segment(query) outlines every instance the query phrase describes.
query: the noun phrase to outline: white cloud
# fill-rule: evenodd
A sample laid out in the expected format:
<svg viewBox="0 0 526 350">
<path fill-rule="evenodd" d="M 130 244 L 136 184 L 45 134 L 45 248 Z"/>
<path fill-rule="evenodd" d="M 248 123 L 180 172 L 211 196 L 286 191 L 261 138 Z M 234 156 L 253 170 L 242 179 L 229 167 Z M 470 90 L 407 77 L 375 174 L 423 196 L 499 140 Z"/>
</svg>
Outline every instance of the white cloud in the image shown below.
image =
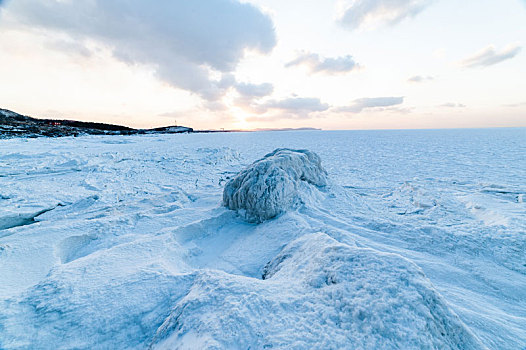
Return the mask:
<svg viewBox="0 0 526 350">
<path fill-rule="evenodd" d="M 290 97 L 292 98 L 288 98 L 280 100 L 272 100 L 260 105 L 262 107 L 270 109 L 279 109 L 288 111 L 299 112 L 321 112 L 327 110 L 329 107 L 329 105 L 321 102 L 322 101 L 318 98 Z"/>
<path fill-rule="evenodd" d="M 258 50 L 263 53 L 269 52 L 276 44 L 274 28 L 270 18 L 253 5 L 232 0 L 162 0 L 151 2 L 140 0 L 82 0 L 68 1 L 46 0 L 35 1 L 29 0 L 18 0 L 7 3 L 4 8 L 18 23 L 26 25 L 30 28 L 43 28 L 66 34 L 72 39 L 66 49 L 72 49 L 72 41 L 78 43 L 77 48 L 86 40 L 94 40 L 108 46 L 119 60 L 133 64 L 144 64 L 154 67 L 159 78 L 172 85 L 196 93 L 205 99 L 212 100 L 220 98 L 225 92 L 225 86 L 211 77 L 211 72 L 229 73 L 233 71 L 247 49 Z"/>
<path fill-rule="evenodd" d="M 311 72 L 315 73 L 322 72 L 330 74 L 346 73 L 359 68 L 359 65 L 354 60 L 352 56 L 348 55 L 339 57 L 329 58 L 320 57 L 320 55 L 314 53 L 304 52 L 299 55 L 293 60 L 287 63 L 284 67 L 301 66 L 306 66 Z"/>
<path fill-rule="evenodd" d="M 232 88 L 236 90 L 242 98 L 248 101 L 255 99 L 261 98 L 272 94 L 274 87 L 271 83 L 262 83 L 258 84 L 246 82 L 238 82 L 233 74 L 229 73 L 222 75 L 221 80 L 217 84 L 218 87 L 226 91 L 227 89 Z"/>
<path fill-rule="evenodd" d="M 434 80 L 434 77 L 430 76 L 425 76 L 415 75 L 417 76 L 413 76 L 408 79 L 408 82 L 413 83 L 420 83 L 422 82 Z"/>
<path fill-rule="evenodd" d="M 395 24 L 408 17 L 413 17 L 419 13 L 433 1 L 431 0 L 342 0 L 339 5 L 340 11 L 339 22 L 349 29 L 356 29 L 363 26 L 370 26 L 378 23 Z"/>
<path fill-rule="evenodd" d="M 273 99 L 257 104 L 253 103 L 243 107 L 255 114 L 265 114 L 265 116 L 255 117 L 250 120 L 268 120 L 289 119 L 305 119 L 310 117 L 312 113 L 322 112 L 326 111 L 330 108 L 329 104 L 322 102 L 319 98 L 301 97 L 295 96 L 278 100 Z"/>
<path fill-rule="evenodd" d="M 234 86 L 239 93 L 240 94 L 245 97 L 249 97 L 260 98 L 271 94 L 274 88 L 272 84 L 268 83 L 256 84 L 240 82 L 235 82 Z"/>
<path fill-rule="evenodd" d="M 354 100 L 349 106 L 338 107 L 333 110 L 334 112 L 347 113 L 359 113 L 366 109 L 375 109 L 379 108 L 390 107 L 402 104 L 404 100 L 404 97 L 377 97 L 373 98 L 362 98 Z"/>
<path fill-rule="evenodd" d="M 515 108 L 518 107 L 526 107 L 526 102 L 521 102 L 523 103 L 518 103 L 508 104 L 502 105 L 505 107 Z"/>
<path fill-rule="evenodd" d="M 455 108 L 462 108 L 466 107 L 466 105 L 459 103 L 455 103 L 449 102 L 441 105 L 438 107 Z"/>
<path fill-rule="evenodd" d="M 477 67 L 484 67 L 493 65 L 512 58 L 514 57 L 521 51 L 521 47 L 517 45 L 510 45 L 500 51 L 497 51 L 494 46 L 489 46 L 462 61 L 461 65 L 468 68 Z"/>
</svg>

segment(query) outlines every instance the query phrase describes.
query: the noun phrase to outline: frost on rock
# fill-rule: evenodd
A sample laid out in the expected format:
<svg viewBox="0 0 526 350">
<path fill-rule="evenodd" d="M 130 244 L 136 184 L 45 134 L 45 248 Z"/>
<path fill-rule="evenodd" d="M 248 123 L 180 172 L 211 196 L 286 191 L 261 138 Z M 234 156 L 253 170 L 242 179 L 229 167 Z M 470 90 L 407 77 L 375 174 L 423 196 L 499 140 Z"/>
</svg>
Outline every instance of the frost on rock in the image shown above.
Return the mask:
<svg viewBox="0 0 526 350">
<path fill-rule="evenodd" d="M 327 172 L 322 168 L 319 156 L 313 152 L 306 150 L 276 149 L 241 172 L 226 184 L 223 193 L 223 204 L 230 209 L 244 213 L 246 219 L 251 222 L 262 222 L 274 217 L 304 201 L 306 195 L 312 187 L 324 187 L 327 183 Z"/>
<path fill-rule="evenodd" d="M 153 339 L 152 349 L 196 348 L 203 349 L 261 349 L 265 348 L 316 349 L 479 349 L 484 348 L 471 332 L 451 310 L 420 269 L 414 264 L 398 255 L 382 253 L 372 249 L 354 247 L 340 243 L 323 233 L 307 234 L 290 243 L 266 266 L 263 280 L 210 270 L 200 272 L 188 294 L 178 302 Z"/>
</svg>

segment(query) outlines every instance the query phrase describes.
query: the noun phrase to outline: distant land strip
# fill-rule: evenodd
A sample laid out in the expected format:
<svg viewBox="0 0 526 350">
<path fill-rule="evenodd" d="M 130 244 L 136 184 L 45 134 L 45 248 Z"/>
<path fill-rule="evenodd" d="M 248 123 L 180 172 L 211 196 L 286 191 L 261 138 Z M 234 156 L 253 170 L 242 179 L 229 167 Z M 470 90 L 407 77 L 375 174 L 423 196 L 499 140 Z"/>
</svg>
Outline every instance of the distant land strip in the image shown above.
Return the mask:
<svg viewBox="0 0 526 350">
<path fill-rule="evenodd" d="M 146 134 L 191 133 L 195 132 L 193 128 L 182 126 L 169 126 L 150 129 L 136 129 L 124 126 L 104 123 L 88 122 L 69 120 L 39 119 L 22 115 L 12 111 L 4 109 L 0 109 L 0 138 L 23 137 L 39 137 L 43 136 L 50 137 L 78 136 L 87 135 L 123 135 Z"/>
<path fill-rule="evenodd" d="M 0 138 L 27 137 L 31 138 L 40 137 L 59 137 L 72 136 L 95 135 L 125 135 L 148 134 L 167 134 L 190 133 L 238 132 L 259 131 L 296 131 L 319 130 L 319 129 L 306 127 L 300 128 L 275 128 L 247 130 L 195 130 L 191 127 L 179 126 L 175 125 L 148 129 L 137 129 L 119 125 L 94 122 L 88 122 L 71 120 L 43 119 L 26 116 L 9 110 L 0 108 Z"/>
</svg>

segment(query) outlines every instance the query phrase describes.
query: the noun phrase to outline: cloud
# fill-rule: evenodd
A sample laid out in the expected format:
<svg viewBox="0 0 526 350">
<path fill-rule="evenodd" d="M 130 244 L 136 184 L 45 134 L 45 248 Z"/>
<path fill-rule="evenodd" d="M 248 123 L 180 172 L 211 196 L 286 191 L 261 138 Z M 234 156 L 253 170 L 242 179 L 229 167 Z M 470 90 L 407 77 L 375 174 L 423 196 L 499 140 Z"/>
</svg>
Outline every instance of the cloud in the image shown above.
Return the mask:
<svg viewBox="0 0 526 350">
<path fill-rule="evenodd" d="M 522 102 L 522 103 L 506 104 L 502 106 L 507 107 L 513 108 L 526 106 L 526 102 Z"/>
<path fill-rule="evenodd" d="M 244 97 L 251 97 L 260 98 L 272 94 L 274 88 L 272 84 L 268 83 L 257 84 L 247 83 L 242 83 L 244 82 L 239 83 L 235 82 L 234 86 L 239 93 Z"/>
<path fill-rule="evenodd" d="M 238 82 L 233 74 L 227 73 L 228 74 L 223 74 L 221 79 L 218 83 L 218 87 L 222 89 L 226 89 L 233 88 L 240 94 L 242 98 L 249 100 L 256 98 L 260 98 L 269 95 L 273 92 L 274 88 L 271 83 L 265 83 L 257 84 L 245 82 Z"/>
<path fill-rule="evenodd" d="M 466 106 L 466 105 L 459 103 L 455 103 L 449 102 L 441 105 L 439 105 L 439 107 L 454 108 L 465 108 Z"/>
<path fill-rule="evenodd" d="M 485 67 L 493 65 L 515 57 L 521 50 L 521 47 L 516 45 L 511 45 L 499 51 L 497 51 L 494 46 L 489 46 L 462 61 L 461 65 L 468 68 L 477 67 Z"/>
<path fill-rule="evenodd" d="M 85 44 L 78 41 L 65 40 L 57 39 L 59 40 L 54 40 L 47 43 L 46 46 L 52 50 L 56 50 L 70 54 L 74 55 L 78 55 L 84 57 L 88 57 L 92 56 L 92 52 Z"/>
<path fill-rule="evenodd" d="M 249 108 L 253 113 L 264 114 L 270 111 L 277 113 L 278 114 L 268 115 L 262 118 L 277 120 L 281 118 L 296 119 L 302 119 L 309 118 L 311 113 L 319 112 L 323 112 L 329 109 L 330 105 L 322 102 L 319 98 L 301 97 L 294 96 L 292 97 L 279 100 L 268 100 L 262 103 L 249 105 Z"/>
<path fill-rule="evenodd" d="M 327 110 L 329 107 L 329 105 L 321 102 L 320 98 L 310 98 L 296 97 L 293 97 L 280 100 L 273 100 L 269 101 L 259 106 L 271 109 L 278 109 L 297 112 L 319 112 Z"/>
<path fill-rule="evenodd" d="M 285 67 L 300 66 L 306 66 L 311 72 L 316 73 L 322 72 L 332 74 L 346 73 L 359 68 L 359 66 L 350 55 L 332 58 L 324 58 L 314 53 L 304 52 L 296 58 L 285 65 Z"/>
<path fill-rule="evenodd" d="M 359 113 L 366 109 L 375 109 L 379 108 L 390 107 L 402 104 L 404 100 L 404 97 L 377 97 L 373 98 L 362 98 L 354 100 L 349 106 L 339 107 L 335 108 L 333 112 L 346 113 Z"/>
<path fill-rule="evenodd" d="M 384 23 L 392 25 L 397 23 L 406 18 L 415 16 L 419 13 L 433 1 L 431 0 L 344 0 L 340 2 L 340 11 L 339 22 L 347 28 L 353 30 L 363 26 L 379 23 Z"/>
<path fill-rule="evenodd" d="M 267 53 L 277 44 L 273 23 L 270 17 L 251 4 L 234 0 L 160 0 L 153 2 L 138 0 L 82 0 L 68 1 L 46 0 L 16 0 L 8 3 L 4 10 L 9 12 L 18 22 L 32 28 L 43 28 L 67 34 L 73 40 L 81 43 L 87 40 L 93 40 L 103 44 L 110 48 L 117 59 L 132 64 L 144 64 L 154 67 L 159 78 L 173 86 L 191 91 L 208 100 L 213 100 L 222 96 L 225 88 L 220 81 L 214 80 L 212 72 L 228 73 L 233 71 L 247 48 Z"/>
<path fill-rule="evenodd" d="M 413 76 L 408 79 L 408 82 L 413 83 L 420 83 L 422 82 L 434 80 L 434 77 L 430 76 L 425 76 L 415 75 L 417 76 Z"/>
<path fill-rule="evenodd" d="M 208 111 L 217 112 L 224 112 L 228 110 L 228 106 L 224 103 L 221 101 L 215 100 L 217 101 L 204 101 L 204 103 L 202 105 L 203 108 Z"/>
</svg>

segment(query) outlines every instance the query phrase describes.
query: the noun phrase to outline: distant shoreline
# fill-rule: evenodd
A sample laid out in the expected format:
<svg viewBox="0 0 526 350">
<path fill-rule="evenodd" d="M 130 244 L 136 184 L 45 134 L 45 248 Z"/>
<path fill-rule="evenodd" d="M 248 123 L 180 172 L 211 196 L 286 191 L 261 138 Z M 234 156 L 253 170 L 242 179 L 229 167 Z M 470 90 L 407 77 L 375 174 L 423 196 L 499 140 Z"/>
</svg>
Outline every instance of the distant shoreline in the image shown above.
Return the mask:
<svg viewBox="0 0 526 350">
<path fill-rule="evenodd" d="M 193 128 L 182 126 L 168 126 L 149 129 L 136 129 L 120 125 L 101 123 L 69 120 L 49 119 L 40 119 L 22 115 L 12 111 L 4 109 L 0 109 L 0 138 L 27 137 L 25 138 L 46 137 L 58 137 L 92 135 L 125 135 L 148 134 L 167 134 L 190 133 L 195 132 Z"/>
<path fill-rule="evenodd" d="M 321 129 L 307 127 L 297 128 L 265 128 L 250 130 L 195 130 L 190 127 L 173 125 L 169 126 L 146 129 L 137 129 L 121 125 L 60 119 L 43 119 L 26 116 L 9 110 L 0 108 L 0 139 L 23 137 L 27 138 L 46 137 L 59 137 L 93 135 L 129 135 L 162 134 L 199 133 L 248 132 L 285 131 L 312 131 Z"/>
<path fill-rule="evenodd" d="M 0 139 L 21 138 L 82 136 L 87 135 L 136 135 L 159 134 L 204 133 L 232 133 L 265 132 L 306 131 L 331 131 L 335 132 L 342 131 L 367 132 L 372 131 L 394 131 L 398 132 L 411 131 L 463 130 L 475 129 L 524 129 L 523 125 L 514 127 L 506 126 L 479 127 L 471 128 L 419 128 L 409 129 L 405 128 L 395 129 L 358 129 L 336 130 L 326 130 L 310 127 L 286 128 L 229 129 L 222 129 L 196 130 L 190 127 L 173 125 L 169 126 L 146 129 L 137 129 L 121 125 L 70 120 L 50 119 L 43 119 L 26 116 L 9 110 L 0 108 Z"/>
</svg>

